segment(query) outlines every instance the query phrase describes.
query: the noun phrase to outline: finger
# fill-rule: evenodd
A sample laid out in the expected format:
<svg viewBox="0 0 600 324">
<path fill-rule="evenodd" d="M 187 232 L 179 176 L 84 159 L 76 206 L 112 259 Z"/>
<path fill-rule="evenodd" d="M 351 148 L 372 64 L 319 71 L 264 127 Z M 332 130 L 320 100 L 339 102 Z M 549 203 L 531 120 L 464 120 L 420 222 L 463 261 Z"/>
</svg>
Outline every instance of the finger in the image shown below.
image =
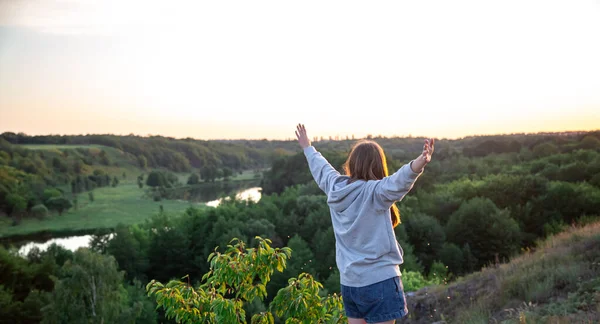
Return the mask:
<svg viewBox="0 0 600 324">
<path fill-rule="evenodd" d="M 300 137 L 297 130 L 296 132 L 295 130 L 295 134 L 298 140 L 300 139 Z"/>
<path fill-rule="evenodd" d="M 306 133 L 306 129 L 304 124 L 302 124 L 302 129 L 303 133 Z"/>
</svg>

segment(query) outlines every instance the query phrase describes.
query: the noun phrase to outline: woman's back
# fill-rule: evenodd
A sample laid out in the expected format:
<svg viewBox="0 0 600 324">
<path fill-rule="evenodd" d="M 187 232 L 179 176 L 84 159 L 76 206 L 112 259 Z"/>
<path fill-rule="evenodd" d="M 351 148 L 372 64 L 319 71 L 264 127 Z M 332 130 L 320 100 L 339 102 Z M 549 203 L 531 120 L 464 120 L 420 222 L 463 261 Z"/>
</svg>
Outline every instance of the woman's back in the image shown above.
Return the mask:
<svg viewBox="0 0 600 324">
<path fill-rule="evenodd" d="M 341 284 L 348 286 L 358 287 L 367 285 L 400 275 L 399 266 L 402 262 L 402 251 L 396 240 L 390 215 L 390 207 L 396 201 L 400 200 L 412 187 L 419 174 L 412 171 L 408 164 L 404 166 L 394 174 L 381 180 L 374 180 L 366 181 L 362 180 L 350 181 L 351 177 L 340 175 L 313 146 L 308 146 L 304 151 L 312 174 L 319 187 L 326 193 L 336 240 L 336 260 L 340 273 Z"/>
</svg>

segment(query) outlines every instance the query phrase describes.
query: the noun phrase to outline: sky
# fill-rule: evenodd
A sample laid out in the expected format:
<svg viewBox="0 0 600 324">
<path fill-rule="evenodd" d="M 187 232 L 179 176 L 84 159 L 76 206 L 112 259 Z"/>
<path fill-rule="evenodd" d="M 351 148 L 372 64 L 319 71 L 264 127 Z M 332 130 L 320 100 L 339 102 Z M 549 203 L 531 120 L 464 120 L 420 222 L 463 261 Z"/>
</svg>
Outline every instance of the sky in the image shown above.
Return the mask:
<svg viewBox="0 0 600 324">
<path fill-rule="evenodd" d="M 304 123 L 310 136 L 420 136 L 452 138 L 476 135 L 600 129 L 600 0 L 404 1 L 254 1 L 0 0 L 0 130 L 33 134 L 114 134 L 161 135 L 179 138 L 220 139 L 246 138 L 293 139 L 296 123 Z"/>
</svg>

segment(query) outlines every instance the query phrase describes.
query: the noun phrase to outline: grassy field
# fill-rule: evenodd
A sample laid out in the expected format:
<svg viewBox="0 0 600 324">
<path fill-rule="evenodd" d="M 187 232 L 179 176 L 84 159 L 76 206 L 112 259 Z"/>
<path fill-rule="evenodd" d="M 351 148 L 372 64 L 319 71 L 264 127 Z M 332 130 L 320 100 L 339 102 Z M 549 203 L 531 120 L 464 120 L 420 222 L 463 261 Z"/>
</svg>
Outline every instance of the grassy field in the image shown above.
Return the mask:
<svg viewBox="0 0 600 324">
<path fill-rule="evenodd" d="M 241 181 L 252 180 L 256 179 L 254 170 L 245 170 L 240 174 L 236 172 L 229 180 L 232 181 Z M 178 178 L 180 183 L 185 184 L 186 184 L 188 179 L 191 174 L 190 172 L 184 172 L 182 173 L 175 173 Z M 217 179 L 214 181 L 223 181 L 223 178 L 219 178 L 221 179 Z"/>
<path fill-rule="evenodd" d="M 119 223 L 128 224 L 139 223 L 159 212 L 160 204 L 166 213 L 181 213 L 190 206 L 203 207 L 204 204 L 192 203 L 181 200 L 164 200 L 157 202 L 144 195 L 146 188 L 140 189 L 136 183 L 137 176 L 141 174 L 147 175 L 151 170 L 144 170 L 139 168 L 134 157 L 114 148 L 100 145 L 36 145 L 22 144 L 21 147 L 33 150 L 43 150 L 46 156 L 62 156 L 65 151 L 82 148 L 89 149 L 88 154 L 97 155 L 104 150 L 111 161 L 111 165 L 102 165 L 84 166 L 83 174 L 90 174 L 96 169 L 101 169 L 112 177 L 117 177 L 121 182 L 116 188 L 108 187 L 100 188 L 93 190 L 95 201 L 90 203 L 87 192 L 78 195 L 78 209 L 73 208 L 60 216 L 53 214 L 42 220 L 26 218 L 17 226 L 12 226 L 12 219 L 5 216 L 0 216 L 0 238 L 14 236 L 22 236 L 45 232 L 52 233 L 74 232 L 89 230 L 113 228 Z M 251 180 L 255 179 L 255 171 L 246 169 L 242 174 L 236 173 L 229 179 L 233 182 Z M 186 184 L 191 172 L 175 173 L 181 184 Z M 66 192 L 70 198 L 70 185 L 64 184 L 57 187 Z M 224 180 L 218 178 L 217 183 Z"/>
<path fill-rule="evenodd" d="M 452 323 L 600 323 L 600 221 L 583 227 L 575 227 L 549 238 L 543 242 L 533 251 L 526 252 L 506 264 L 492 266 L 458 280 L 446 286 L 436 286 L 420 290 L 413 296 L 408 296 L 409 318 L 405 323 L 428 323 L 439 321 Z"/>
<path fill-rule="evenodd" d="M 243 174 L 236 173 L 236 174 L 233 178 L 232 176 L 232 180 L 251 180 L 256 179 L 255 176 L 255 172 L 252 170 L 246 170 L 241 173 Z M 262 174 L 261 175 L 262 177 Z"/>
<path fill-rule="evenodd" d="M 50 232 L 54 231 L 77 230 L 112 228 L 120 223 L 127 224 L 139 223 L 159 212 L 159 206 L 163 205 L 164 211 L 168 213 L 180 213 L 192 205 L 189 201 L 165 200 L 156 202 L 144 196 L 144 190 L 140 189 L 134 184 L 124 184 L 114 188 L 108 187 L 93 190 L 95 201 L 90 203 L 87 192 L 79 195 L 79 206 L 77 210 L 72 209 L 60 216 L 54 214 L 43 220 L 31 219 L 25 219 L 17 226 L 10 226 L 11 221 L 5 217 L 0 217 L 0 237 L 19 235 L 24 235 L 46 231 Z M 203 207 L 203 204 L 192 204 L 196 207 Z"/>
</svg>

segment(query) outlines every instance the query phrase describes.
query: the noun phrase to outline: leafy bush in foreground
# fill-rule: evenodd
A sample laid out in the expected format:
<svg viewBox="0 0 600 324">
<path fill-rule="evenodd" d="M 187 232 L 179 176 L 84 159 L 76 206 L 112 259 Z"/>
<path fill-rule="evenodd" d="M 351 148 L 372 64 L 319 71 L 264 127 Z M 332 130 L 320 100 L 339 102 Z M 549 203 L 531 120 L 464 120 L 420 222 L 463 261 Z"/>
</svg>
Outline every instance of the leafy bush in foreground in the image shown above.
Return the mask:
<svg viewBox="0 0 600 324">
<path fill-rule="evenodd" d="M 203 283 L 196 289 L 189 284 L 189 277 L 183 277 L 188 281 L 173 280 L 165 285 L 152 279 L 146 288 L 149 296 L 155 296 L 158 305 L 164 309 L 167 317 L 181 323 L 215 322 L 222 323 L 248 323 L 244 305 L 250 304 L 257 298 L 263 300 L 267 295 L 266 286 L 276 268 L 281 273 L 286 266 L 286 262 L 291 256 L 291 248 L 271 248 L 271 240 L 255 237 L 259 243 L 257 248 L 246 248 L 244 242 L 233 238 L 234 245 L 228 245 L 225 253 L 221 253 L 216 250 L 209 255 L 210 271 L 203 276 Z M 324 297 L 319 296 L 319 291 L 323 288 L 322 284 L 314 280 L 312 276 L 303 272 L 296 278 L 289 279 L 288 286 L 280 290 L 270 304 L 268 310 L 252 315 L 250 323 L 274 323 L 274 315 L 284 319 L 286 323 L 345 323 L 347 320 L 344 314 L 341 297 L 335 294 Z"/>
</svg>

